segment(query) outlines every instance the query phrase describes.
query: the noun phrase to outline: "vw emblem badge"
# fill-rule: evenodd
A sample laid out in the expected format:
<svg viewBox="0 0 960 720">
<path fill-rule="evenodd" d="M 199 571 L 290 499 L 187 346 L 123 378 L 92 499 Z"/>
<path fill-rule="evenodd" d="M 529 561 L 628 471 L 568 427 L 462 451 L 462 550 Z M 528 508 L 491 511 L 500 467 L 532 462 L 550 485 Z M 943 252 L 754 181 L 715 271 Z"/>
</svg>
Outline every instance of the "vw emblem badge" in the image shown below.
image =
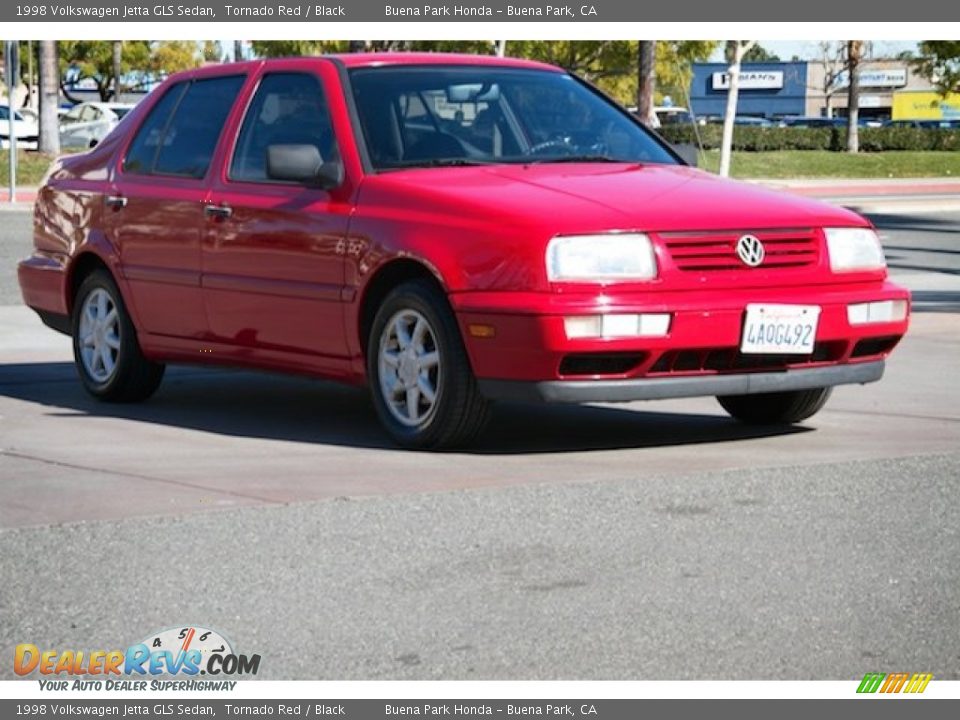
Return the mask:
<svg viewBox="0 0 960 720">
<path fill-rule="evenodd" d="M 746 265 L 750 267 L 757 267 L 763 262 L 765 255 L 765 250 L 763 244 L 756 236 L 750 235 L 743 235 L 738 240 L 736 246 L 736 252 L 741 261 Z"/>
</svg>

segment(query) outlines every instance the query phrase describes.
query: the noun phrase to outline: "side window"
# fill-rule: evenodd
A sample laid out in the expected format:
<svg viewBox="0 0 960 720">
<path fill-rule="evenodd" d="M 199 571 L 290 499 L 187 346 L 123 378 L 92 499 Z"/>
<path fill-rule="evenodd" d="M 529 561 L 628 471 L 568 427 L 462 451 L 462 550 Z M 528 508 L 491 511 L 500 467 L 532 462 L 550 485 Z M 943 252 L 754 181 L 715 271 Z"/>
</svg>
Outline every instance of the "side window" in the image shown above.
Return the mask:
<svg viewBox="0 0 960 720">
<path fill-rule="evenodd" d="M 164 95 L 151 109 L 147 117 L 140 127 L 126 154 L 123 165 L 124 172 L 139 174 L 149 174 L 152 170 L 165 132 L 173 112 L 186 89 L 187 83 L 179 83 L 170 87 Z"/>
<path fill-rule="evenodd" d="M 153 108 L 131 144 L 124 163 L 124 170 L 131 173 L 173 175 L 199 179 L 205 175 L 208 168 L 225 120 L 244 81 L 244 76 L 231 76 L 198 80 L 173 86 Z"/>
<path fill-rule="evenodd" d="M 83 109 L 80 105 L 73 108 L 63 115 L 60 121 L 63 124 L 72 124 L 80 121 L 80 114 Z"/>
<path fill-rule="evenodd" d="M 294 144 L 313 145 L 318 149 L 324 162 L 340 162 L 328 107 L 319 79 L 312 75 L 303 73 L 273 73 L 263 77 L 244 118 L 230 167 L 229 178 L 236 181 L 257 182 L 272 182 L 267 175 L 267 148 L 274 144 Z"/>
<path fill-rule="evenodd" d="M 244 76 L 232 76 L 198 80 L 193 82 L 184 95 L 165 134 L 154 169 L 155 173 L 201 178 L 205 175 L 209 165 L 224 123 L 244 82 Z"/>
</svg>

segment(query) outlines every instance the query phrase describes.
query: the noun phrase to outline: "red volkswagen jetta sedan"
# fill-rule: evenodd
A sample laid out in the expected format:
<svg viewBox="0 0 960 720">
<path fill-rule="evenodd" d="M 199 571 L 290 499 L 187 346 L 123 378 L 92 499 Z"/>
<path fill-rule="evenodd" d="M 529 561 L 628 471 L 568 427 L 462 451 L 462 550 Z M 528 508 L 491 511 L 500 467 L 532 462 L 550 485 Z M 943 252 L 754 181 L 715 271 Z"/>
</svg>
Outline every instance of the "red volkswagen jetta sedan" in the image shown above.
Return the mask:
<svg viewBox="0 0 960 720">
<path fill-rule="evenodd" d="M 888 281 L 880 241 L 868 221 L 847 210 L 726 180 L 686 166 L 670 147 L 586 83 L 555 67 L 518 60 L 432 54 L 378 54 L 262 61 L 201 69 L 169 77 L 91 152 L 58 160 L 42 185 L 35 208 L 35 252 L 18 267 L 24 299 L 49 326 L 72 335 L 79 377 L 91 394 L 106 401 L 142 401 L 158 388 L 166 363 L 214 363 L 295 372 L 369 385 L 378 416 L 402 446 L 439 448 L 465 444 L 482 428 L 491 399 L 584 403 L 711 395 L 734 417 L 748 423 L 792 423 L 820 410 L 834 385 L 878 381 L 886 358 L 908 328 L 909 294 Z"/>
</svg>

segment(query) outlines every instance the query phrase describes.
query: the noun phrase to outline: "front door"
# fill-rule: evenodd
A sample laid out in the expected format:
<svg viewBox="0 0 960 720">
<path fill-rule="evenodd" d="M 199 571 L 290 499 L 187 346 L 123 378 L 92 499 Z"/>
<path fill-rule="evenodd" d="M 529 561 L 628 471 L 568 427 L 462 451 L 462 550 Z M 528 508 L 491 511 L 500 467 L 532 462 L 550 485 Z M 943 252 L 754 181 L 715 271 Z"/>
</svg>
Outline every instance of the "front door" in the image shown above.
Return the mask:
<svg viewBox="0 0 960 720">
<path fill-rule="evenodd" d="M 203 254 L 204 299 L 213 339 L 233 345 L 241 355 L 249 350 L 265 358 L 272 352 L 291 360 L 291 353 L 299 354 L 307 366 L 331 370 L 348 355 L 341 299 L 344 283 L 343 249 L 351 207 L 351 190 L 346 182 L 332 191 L 302 183 L 278 181 L 267 175 L 267 149 L 272 145 L 313 145 L 327 164 L 341 162 L 321 76 L 301 69 L 286 71 L 275 66 L 260 78 L 221 175 L 212 186 Z"/>
</svg>

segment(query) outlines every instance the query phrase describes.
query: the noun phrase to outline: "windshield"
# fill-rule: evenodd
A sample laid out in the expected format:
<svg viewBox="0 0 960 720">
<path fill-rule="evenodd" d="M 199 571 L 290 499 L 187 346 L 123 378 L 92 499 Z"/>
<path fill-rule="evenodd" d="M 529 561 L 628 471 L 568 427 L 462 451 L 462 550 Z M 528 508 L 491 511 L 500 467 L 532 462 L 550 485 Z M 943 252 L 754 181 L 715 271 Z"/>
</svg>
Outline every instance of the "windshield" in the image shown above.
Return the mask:
<svg viewBox="0 0 960 720">
<path fill-rule="evenodd" d="M 133 108 L 125 106 L 110 106 L 110 110 L 116 115 L 118 119 L 121 119 Z"/>
<path fill-rule="evenodd" d="M 351 82 L 361 125 L 373 166 L 379 170 L 407 167 L 498 163 L 593 162 L 635 162 L 677 164 L 675 159 L 655 138 L 620 109 L 566 73 L 484 66 L 439 67 L 363 67 L 351 71 Z"/>
</svg>

